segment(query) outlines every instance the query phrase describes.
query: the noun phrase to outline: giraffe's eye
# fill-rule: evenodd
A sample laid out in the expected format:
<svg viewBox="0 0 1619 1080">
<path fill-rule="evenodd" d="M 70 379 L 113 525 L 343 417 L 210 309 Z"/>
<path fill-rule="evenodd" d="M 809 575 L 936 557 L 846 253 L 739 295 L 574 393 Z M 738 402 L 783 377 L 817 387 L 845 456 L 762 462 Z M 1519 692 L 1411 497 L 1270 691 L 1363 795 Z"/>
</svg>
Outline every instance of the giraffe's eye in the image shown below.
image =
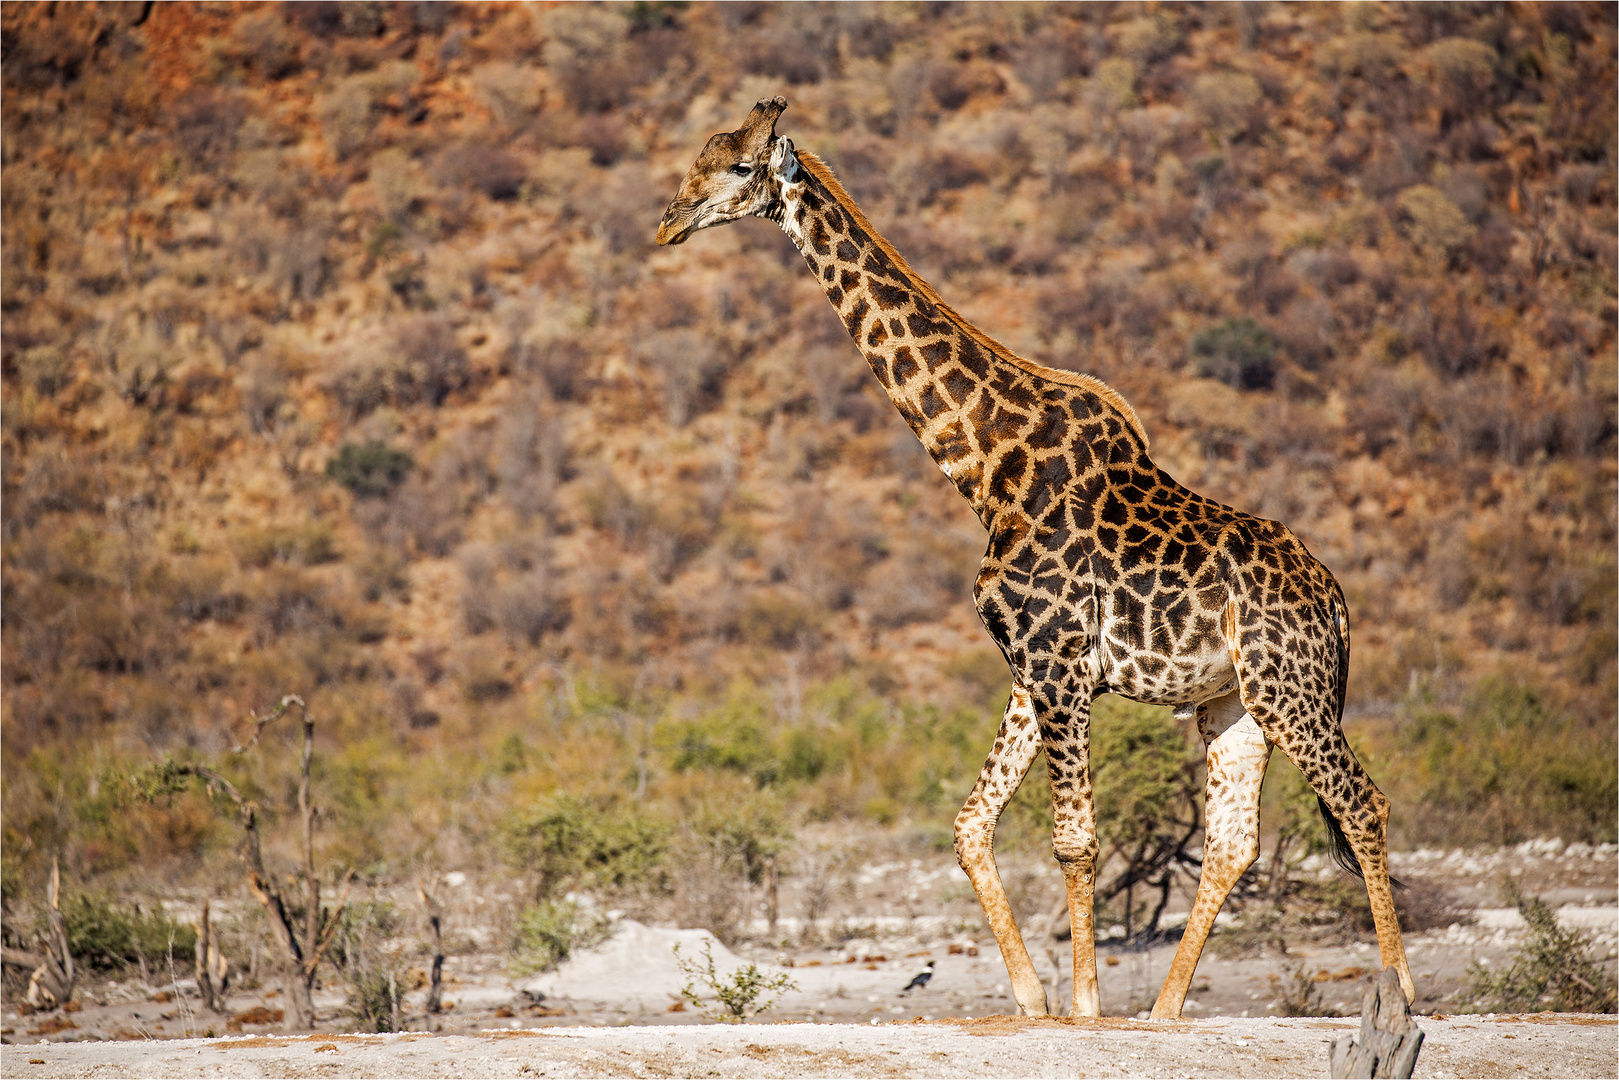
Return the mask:
<svg viewBox="0 0 1619 1080">
<path fill-rule="evenodd" d="M 751 165 L 740 163 L 732 167 L 731 172 L 740 177 L 746 177 L 750 175 L 753 170 Z"/>
</svg>

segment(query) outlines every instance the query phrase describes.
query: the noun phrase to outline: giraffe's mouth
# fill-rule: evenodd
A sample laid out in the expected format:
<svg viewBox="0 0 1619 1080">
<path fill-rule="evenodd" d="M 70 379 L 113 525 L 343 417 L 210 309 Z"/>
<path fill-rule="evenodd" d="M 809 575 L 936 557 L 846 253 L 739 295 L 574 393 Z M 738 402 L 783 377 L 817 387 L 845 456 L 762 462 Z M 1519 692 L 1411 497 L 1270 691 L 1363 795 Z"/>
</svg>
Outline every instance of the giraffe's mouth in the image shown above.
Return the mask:
<svg viewBox="0 0 1619 1080">
<path fill-rule="evenodd" d="M 656 242 L 661 246 L 676 245 L 684 242 L 694 230 L 694 223 L 688 222 L 677 222 L 666 216 L 660 224 L 656 237 Z"/>
</svg>

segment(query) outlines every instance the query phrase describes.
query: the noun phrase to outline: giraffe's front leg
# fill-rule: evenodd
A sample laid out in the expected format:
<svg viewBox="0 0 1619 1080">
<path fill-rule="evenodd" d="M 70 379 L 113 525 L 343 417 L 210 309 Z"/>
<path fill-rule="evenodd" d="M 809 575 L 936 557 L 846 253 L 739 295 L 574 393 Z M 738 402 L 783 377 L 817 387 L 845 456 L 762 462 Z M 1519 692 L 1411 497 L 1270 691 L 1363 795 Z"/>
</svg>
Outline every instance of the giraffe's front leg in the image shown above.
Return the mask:
<svg viewBox="0 0 1619 1080">
<path fill-rule="evenodd" d="M 992 748 L 973 791 L 960 812 L 955 822 L 955 848 L 959 863 L 971 881 L 1002 954 L 1021 1014 L 1033 1016 L 1049 1014 L 1044 987 L 1035 970 L 1011 911 L 993 856 L 994 831 L 999 817 L 1019 787 L 1041 746 L 1040 734 L 1028 691 L 1014 688 Z"/>
<path fill-rule="evenodd" d="M 1071 920 L 1073 963 L 1073 1016 L 1094 1017 L 1101 1016 L 1095 952 L 1094 903 L 1096 861 L 1099 847 L 1089 761 L 1089 693 L 1075 695 L 1081 703 L 1073 708 L 1066 724 L 1058 725 L 1048 720 L 1043 732 L 1054 811 L 1053 852 L 1064 874 Z"/>
</svg>

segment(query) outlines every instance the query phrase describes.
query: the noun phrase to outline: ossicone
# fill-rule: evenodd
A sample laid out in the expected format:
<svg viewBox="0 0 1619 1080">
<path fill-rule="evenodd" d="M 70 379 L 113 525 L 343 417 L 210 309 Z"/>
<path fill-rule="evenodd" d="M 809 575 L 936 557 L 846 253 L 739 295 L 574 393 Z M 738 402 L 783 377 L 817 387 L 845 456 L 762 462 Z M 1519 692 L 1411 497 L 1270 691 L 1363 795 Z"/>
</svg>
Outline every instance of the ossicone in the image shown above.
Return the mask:
<svg viewBox="0 0 1619 1080">
<path fill-rule="evenodd" d="M 736 133 L 749 143 L 758 143 L 763 135 L 763 142 L 773 141 L 775 137 L 775 124 L 782 113 L 788 106 L 787 100 L 781 94 L 772 98 L 759 100 Z"/>
</svg>

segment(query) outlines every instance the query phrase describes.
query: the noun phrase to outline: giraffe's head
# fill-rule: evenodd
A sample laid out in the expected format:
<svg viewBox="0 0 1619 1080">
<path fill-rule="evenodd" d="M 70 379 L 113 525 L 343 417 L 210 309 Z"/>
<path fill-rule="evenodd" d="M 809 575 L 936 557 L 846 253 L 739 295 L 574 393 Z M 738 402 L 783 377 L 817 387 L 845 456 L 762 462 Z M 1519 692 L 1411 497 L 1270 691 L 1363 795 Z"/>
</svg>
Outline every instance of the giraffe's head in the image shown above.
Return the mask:
<svg viewBox="0 0 1619 1080">
<path fill-rule="evenodd" d="M 751 215 L 768 216 L 779 199 L 782 180 L 790 179 L 798 164 L 790 140 L 776 135 L 773 126 L 788 103 L 782 96 L 758 101 L 738 130 L 713 134 L 688 172 L 662 220 L 656 237 L 659 245 L 680 244 L 696 231 Z"/>
</svg>

